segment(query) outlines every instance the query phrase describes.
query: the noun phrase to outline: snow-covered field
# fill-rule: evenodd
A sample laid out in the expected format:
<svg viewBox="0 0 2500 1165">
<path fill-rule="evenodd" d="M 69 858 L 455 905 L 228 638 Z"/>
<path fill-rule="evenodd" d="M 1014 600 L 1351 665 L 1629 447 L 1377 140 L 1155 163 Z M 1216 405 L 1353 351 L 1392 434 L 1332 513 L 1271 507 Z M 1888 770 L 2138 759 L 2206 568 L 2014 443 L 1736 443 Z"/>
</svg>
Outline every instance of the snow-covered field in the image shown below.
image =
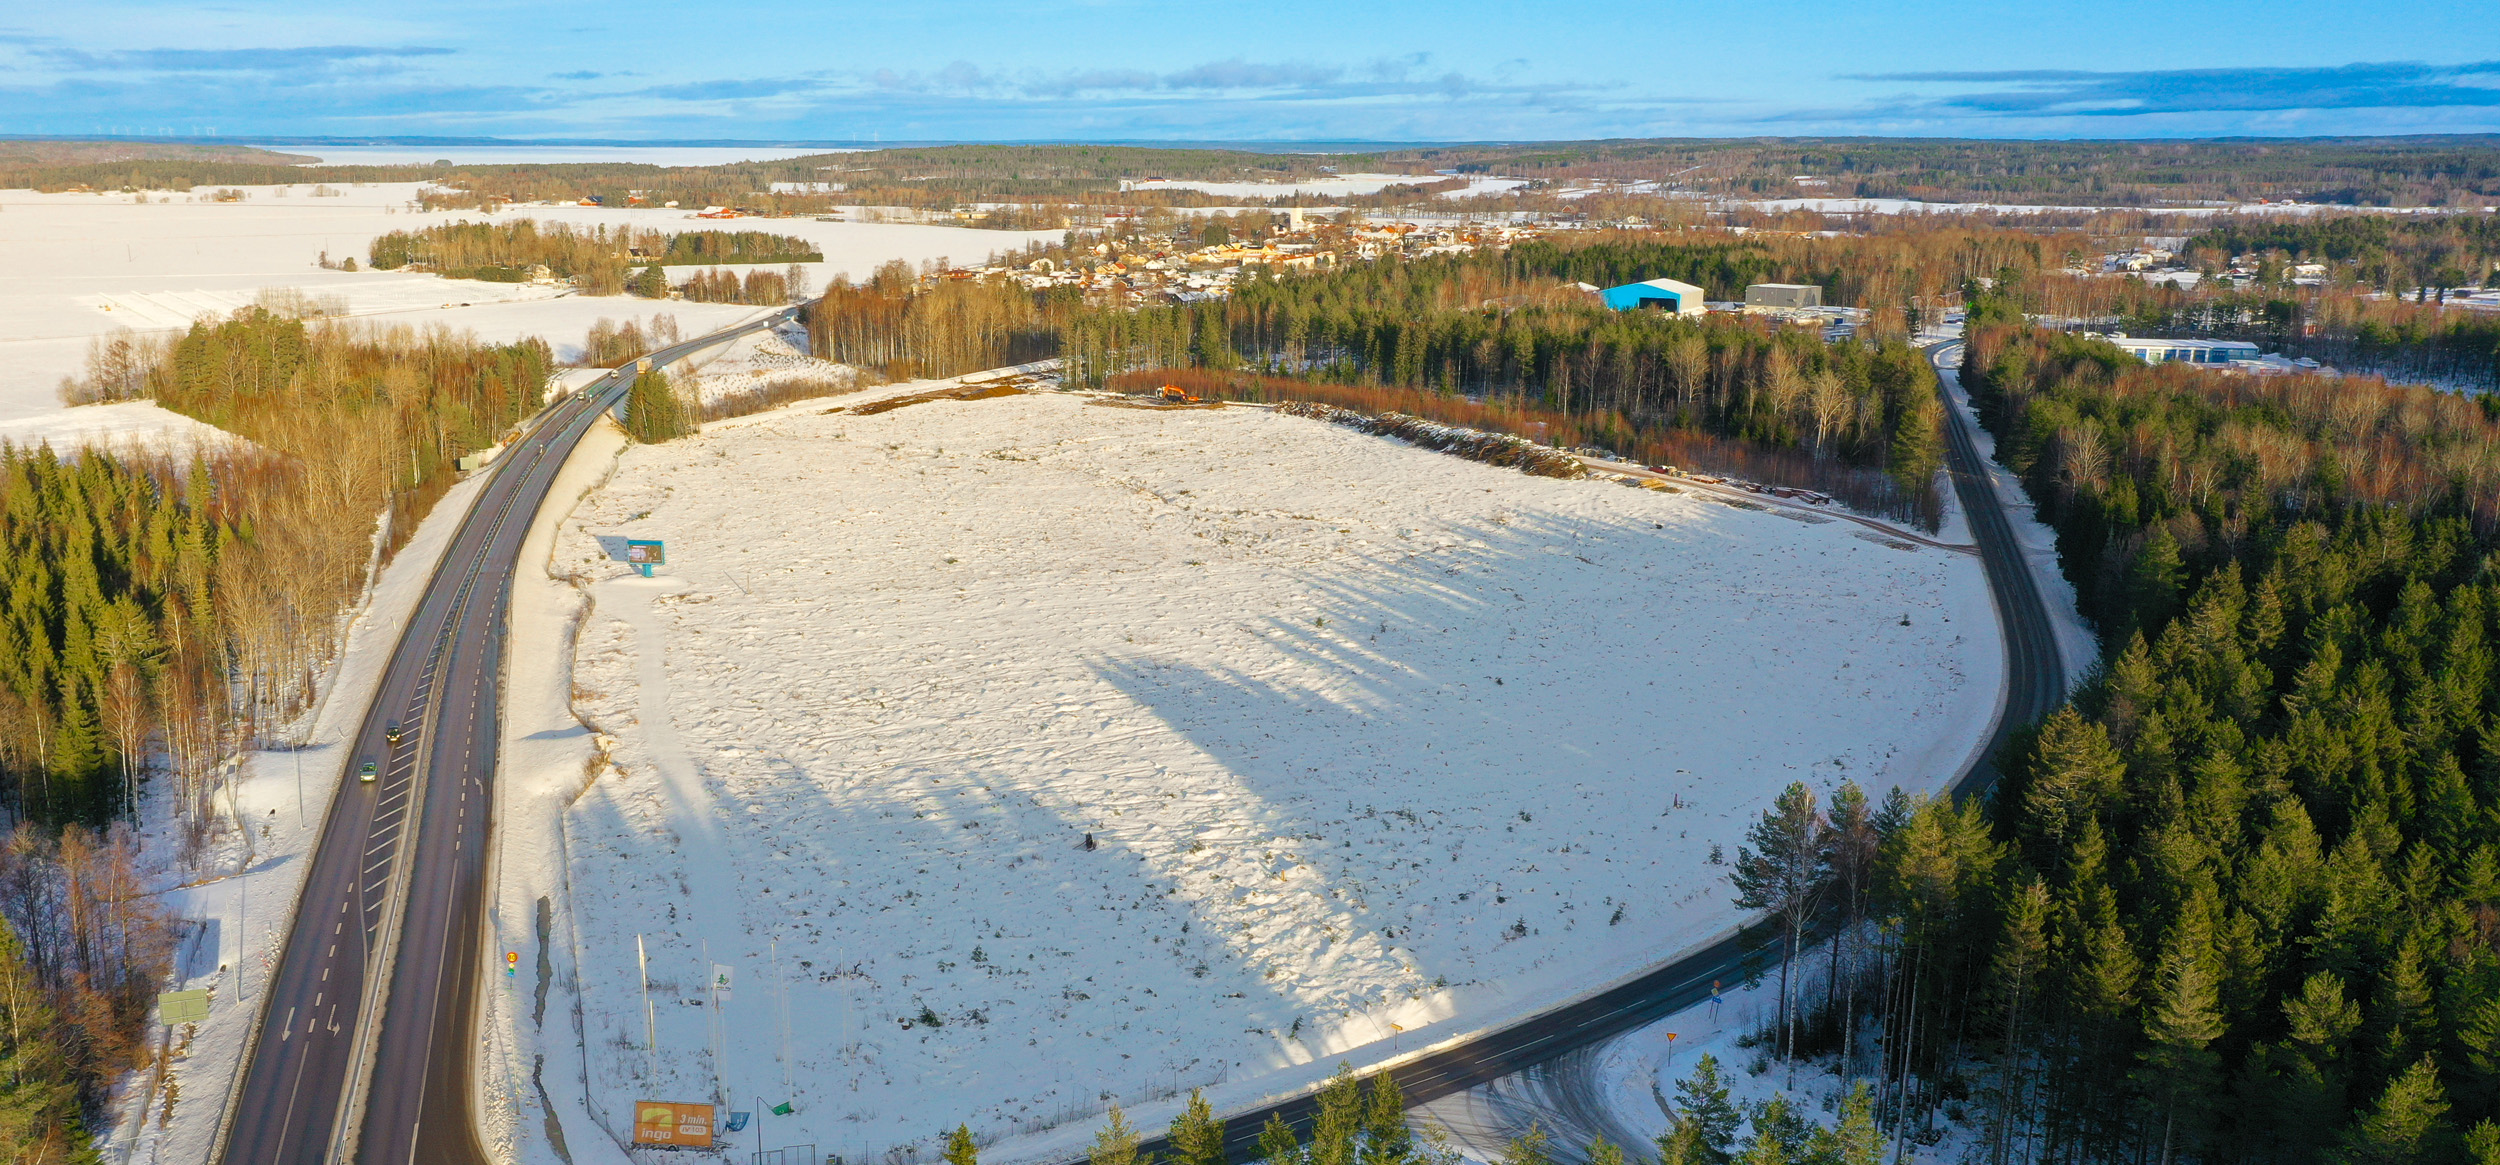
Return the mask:
<svg viewBox="0 0 2500 1165">
<path fill-rule="evenodd" d="M 794 1102 L 765 1138 L 865 1160 L 965 1120 L 1006 1160 L 1075 1149 L 1112 1098 L 1151 1126 L 1193 1085 L 1225 1108 L 1549 1006 L 1708 940 L 1736 918 L 1714 848 L 1732 854 L 1747 823 L 1789 780 L 1930 788 L 1954 772 L 1991 721 L 2001 650 L 1976 558 L 1877 545 L 1849 523 L 1798 519 L 1600 482 L 1537 479 L 1258 409 L 1148 411 L 1040 394 L 920 404 L 865 416 L 818 400 L 624 453 L 615 479 L 583 501 L 552 552 L 590 596 L 570 682 L 578 710 L 607 736 L 615 762 L 562 814 L 572 900 L 554 944 L 578 947 L 589 1093 L 608 1115 L 638 1098 Z M 602 539 L 664 538 L 671 563 L 646 581 L 607 560 Z M 737 976 L 716 1065 L 702 987 L 707 957 Z M 614 1160 L 578 1105 L 557 1103 L 575 1160 Z M 658 1051 L 646 1052 L 637 940 L 647 952 Z M 545 1047 L 547 1078 L 570 1069 L 569 1032 Z M 506 884 L 508 904 L 564 888 Z M 516 918 L 509 949 L 539 950 Z"/>
<path fill-rule="evenodd" d="M 1123 190 L 1186 189 L 1224 197 L 1265 199 L 1299 195 L 1346 197 L 1369 195 L 1396 184 L 1421 185 L 1443 180 L 1443 175 L 1348 174 L 1339 176 L 1288 181 L 1223 181 L 1155 179 L 1122 181 Z M 1472 176 L 1467 187 L 1445 193 L 1442 197 L 1459 198 L 1503 193 L 1526 185 L 1525 179 Z"/>
<path fill-rule="evenodd" d="M 219 203 L 194 195 L 59 194 L 0 190 L 0 259 L 11 276 L 0 288 L 0 420 L 76 427 L 84 422 L 59 418 L 58 382 L 82 369 L 91 338 L 126 329 L 144 331 L 180 327 L 201 313 L 223 313 L 251 303 L 264 288 L 286 288 L 344 301 L 350 314 L 415 325 L 444 324 L 496 342 L 543 335 L 566 357 L 595 320 L 670 310 L 688 336 L 740 319 L 754 310 L 727 304 L 660 304 L 628 297 L 577 297 L 543 287 L 444 279 L 419 273 L 323 270 L 319 257 L 364 259 L 370 239 L 382 233 L 487 215 L 413 212 L 414 183 L 334 187 L 335 195 L 315 197 L 313 185 L 247 188 L 243 202 Z M 887 260 L 973 262 L 1059 232 L 998 232 L 946 226 L 832 223 L 809 220 L 740 220 L 725 227 L 802 235 L 823 249 L 826 262 L 807 266 L 813 288 L 839 277 L 860 277 Z M 611 210 L 577 207 L 515 207 L 493 216 L 681 231 L 724 227 L 677 210 Z"/>
<path fill-rule="evenodd" d="M 461 165 L 520 164 L 630 163 L 664 166 L 711 166 L 852 151 L 836 148 L 758 144 L 723 147 L 715 146 L 552 145 L 540 143 L 448 144 L 435 143 L 419 145 L 262 145 L 267 149 L 319 158 L 324 165 L 422 165 L 444 159 Z"/>
</svg>

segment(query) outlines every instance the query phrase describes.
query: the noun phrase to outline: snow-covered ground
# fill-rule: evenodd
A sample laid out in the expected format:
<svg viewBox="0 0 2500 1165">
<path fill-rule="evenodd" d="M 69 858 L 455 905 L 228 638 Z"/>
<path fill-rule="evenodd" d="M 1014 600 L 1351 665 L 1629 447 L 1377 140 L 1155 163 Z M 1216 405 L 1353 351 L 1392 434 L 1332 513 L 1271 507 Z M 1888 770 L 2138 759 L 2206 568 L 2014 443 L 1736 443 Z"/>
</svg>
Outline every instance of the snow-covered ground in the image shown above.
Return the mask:
<svg viewBox="0 0 2500 1165">
<path fill-rule="evenodd" d="M 1396 184 L 1422 185 L 1444 180 L 1444 175 L 1351 174 L 1289 181 L 1124 180 L 1121 189 L 1136 191 L 1184 189 L 1225 197 L 1265 199 L 1305 195 L 1329 197 L 1348 197 L 1369 195 Z M 1443 197 L 1460 198 L 1503 193 L 1527 185 L 1524 179 L 1473 176 L 1465 188 L 1445 193 Z"/>
<path fill-rule="evenodd" d="M 2280 215 L 2307 216 L 2324 213 L 2445 214 L 2460 213 L 2458 208 L 2410 207 L 2372 207 L 2288 202 L 2227 204 L 2128 206 L 2053 205 L 1953 202 L 1931 202 L 1893 198 L 1844 198 L 1812 197 L 1762 200 L 1736 200 L 1729 203 L 1769 212 L 1808 210 L 1828 214 L 1876 214 L 1880 215 L 1965 214 L 2017 215 L 2055 213 L 2145 213 L 2200 218 L 2221 215 L 2248 216 Z"/>
<path fill-rule="evenodd" d="M 229 313 L 272 287 L 343 301 L 350 314 L 412 325 L 448 325 L 497 342 L 541 334 L 567 358 L 594 320 L 669 310 L 688 336 L 718 327 L 754 310 L 733 305 L 678 303 L 662 306 L 629 297 L 578 297 L 545 287 L 450 280 L 418 273 L 326 270 L 319 257 L 364 259 L 370 239 L 384 232 L 487 217 L 471 212 L 417 213 L 410 209 L 416 184 L 345 185 L 322 197 L 308 185 L 249 188 L 240 202 L 218 203 L 198 194 L 70 194 L 0 191 L 0 257 L 11 277 L 0 285 L 0 421 L 76 429 L 96 423 L 63 416 L 55 391 L 60 380 L 81 370 L 92 338 L 118 331 L 178 328 L 201 313 Z M 576 207 L 516 207 L 492 217 L 673 230 L 752 229 L 806 236 L 825 252 L 825 262 L 807 266 L 811 286 L 821 288 L 838 276 L 862 277 L 885 260 L 973 262 L 1060 232 L 1001 232 L 942 226 L 757 219 L 725 224 L 692 219 L 685 210 L 616 210 Z"/>
<path fill-rule="evenodd" d="M 837 148 L 759 144 L 724 147 L 712 146 L 551 145 L 540 143 L 388 145 L 280 145 L 245 142 L 280 152 L 315 157 L 324 165 L 425 165 L 441 159 L 462 165 L 521 164 L 624 163 L 666 166 L 713 166 L 851 151 Z"/>
<path fill-rule="evenodd" d="M 761 392 L 776 385 L 794 381 L 811 381 L 825 388 L 846 388 L 859 384 L 858 372 L 850 367 L 808 356 L 805 328 L 794 321 L 766 331 L 750 333 L 723 345 L 702 349 L 669 366 L 667 370 L 677 390 L 709 404 L 731 397 Z"/>
<path fill-rule="evenodd" d="M 48 443 L 58 450 L 89 446 L 182 453 L 201 443 L 217 444 L 241 440 L 230 433 L 157 406 L 153 401 L 129 401 L 71 409 L 59 409 L 0 421 L 0 441 L 26 448 Z"/>
<path fill-rule="evenodd" d="M 643 1097 L 796 1104 L 765 1136 L 861 1160 L 967 1120 L 1003 1161 L 1078 1150 L 1108 1099 L 1152 1126 L 1194 1085 L 1224 1108 L 1467 1034 L 1612 982 L 1718 934 L 1735 920 L 1722 868 L 1709 862 L 1788 781 L 1934 788 L 1988 727 L 2000 687 L 2000 643 L 1974 557 L 1878 545 L 1858 527 L 1596 482 L 1537 479 L 1258 409 L 1149 411 L 1045 393 L 856 413 L 882 391 L 722 423 L 694 439 L 625 451 L 616 478 L 584 501 L 552 552 L 590 597 L 567 689 L 615 759 L 562 814 L 563 863 L 506 863 L 506 949 L 549 951 L 561 1007 L 577 949 L 586 1063 L 560 1028 L 545 1049 L 518 1039 L 498 1080 L 581 1071 L 602 1114 Z M 613 1142 L 570 1101 L 579 1081 L 547 1085 L 575 1161 L 609 1160 Z M 605 557 L 622 537 L 664 538 L 671 565 L 644 581 Z M 707 958 L 737 975 L 716 1065 L 702 986 Z M 648 954 L 657 1051 L 646 1051 L 637 941 Z M 569 902 L 541 945 L 518 905 Z M 540 1121 L 522 1119 L 524 1156 L 551 1162 Z"/>
</svg>

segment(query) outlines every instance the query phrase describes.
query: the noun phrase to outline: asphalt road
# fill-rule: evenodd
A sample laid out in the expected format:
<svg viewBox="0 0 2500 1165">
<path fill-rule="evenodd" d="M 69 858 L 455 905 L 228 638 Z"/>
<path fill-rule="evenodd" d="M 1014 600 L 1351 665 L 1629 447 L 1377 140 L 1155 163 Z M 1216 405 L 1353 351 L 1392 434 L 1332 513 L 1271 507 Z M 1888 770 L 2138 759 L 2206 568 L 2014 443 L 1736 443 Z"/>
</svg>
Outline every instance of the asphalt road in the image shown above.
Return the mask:
<svg viewBox="0 0 2500 1165">
<path fill-rule="evenodd" d="M 1588 1071 L 1595 1057 L 1576 1055 L 1708 999 L 1713 981 L 1742 982 L 1750 959 L 1770 958 L 1766 922 L 1742 934 L 1731 934 L 1615 988 L 1399 1066 L 1391 1071 L 1410 1107 L 1533 1070 Z M 1960 410 L 1947 401 L 1947 468 L 1974 535 L 2004 635 L 2006 680 L 2000 717 L 1989 745 L 1949 786 L 1958 794 L 1985 790 L 1997 777 L 1992 758 L 2013 734 L 2063 703 L 2066 680 L 2046 606 L 2025 564 L 2006 510 Z M 1271 1115 L 1281 1116 L 1305 1136 L 1316 1113 L 1316 1096 L 1306 1095 L 1248 1112 L 1228 1114 L 1225 1145 L 1232 1161 L 1255 1160 L 1259 1130 Z M 1587 1091 L 1538 1080 L 1523 1090 L 1548 1097 Z M 1575 1122 L 1598 1128 L 1609 1123 L 1608 1114 L 1589 1112 Z M 1930 346 L 1930 358 L 1940 358 L 1959 345 L 1955 342 Z M 1170 1147 L 1158 1136 L 1143 1146 L 1161 1155 Z M 1577 1146 L 1555 1146 L 1557 1157 L 1576 1157 Z"/>
<path fill-rule="evenodd" d="M 485 1165 L 470 1105 L 475 999 L 495 952 L 482 950 L 488 816 L 498 755 L 502 643 L 512 577 L 521 544 L 562 463 L 599 414 L 620 401 L 631 379 L 620 371 L 561 402 L 497 459 L 491 479 L 467 511 L 390 660 L 381 685 L 358 730 L 307 876 L 222 1139 L 220 1159 L 230 1165 L 304 1165 L 353 1159 L 376 1165 Z M 770 317 L 654 352 L 658 364 L 771 323 Z M 356 771 L 368 759 L 379 768 L 377 781 L 361 782 Z M 397 747 L 385 739 L 391 722 L 408 727 Z M 359 1024 L 367 1009 L 378 1007 L 375 1023 Z"/>
</svg>

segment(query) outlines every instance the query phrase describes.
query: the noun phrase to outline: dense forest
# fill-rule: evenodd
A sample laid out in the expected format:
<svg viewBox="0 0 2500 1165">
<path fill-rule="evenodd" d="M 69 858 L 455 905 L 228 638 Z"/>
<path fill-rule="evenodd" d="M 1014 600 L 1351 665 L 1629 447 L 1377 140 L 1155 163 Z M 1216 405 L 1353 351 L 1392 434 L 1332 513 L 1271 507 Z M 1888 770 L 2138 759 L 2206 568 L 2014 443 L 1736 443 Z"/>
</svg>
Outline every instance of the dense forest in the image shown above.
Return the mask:
<svg viewBox="0 0 2500 1165">
<path fill-rule="evenodd" d="M 1547 272 L 1613 265 L 1650 270 L 1642 243 L 1567 248 L 1515 247 L 1508 256 L 1377 263 L 1306 275 L 1244 281 L 1226 302 L 1077 314 L 1063 326 L 1063 358 L 1072 381 L 1095 384 L 1134 369 L 1252 370 L 1324 383 L 1378 385 L 1535 407 L 1582 420 L 1597 444 L 1628 451 L 1657 434 L 1697 432 L 1891 477 L 1904 495 L 1927 499 L 1941 458 L 1940 412 L 1927 362 L 1898 335 L 1827 343 L 1818 331 L 1723 314 L 1695 319 L 1609 310 Z M 1750 251 L 1730 248 L 1708 261 L 1723 264 Z M 1911 506 L 1933 521 L 1932 503 Z"/>
<path fill-rule="evenodd" d="M 111 1081 L 152 1054 L 140 1038 L 173 947 L 172 923 L 144 892 L 124 820 L 135 816 L 140 787 L 159 781 L 177 827 L 177 861 L 197 869 L 221 837 L 250 852 L 255 836 L 231 815 L 232 753 L 268 744 L 310 705 L 318 669 L 337 652 L 345 613 L 381 561 L 450 482 L 454 457 L 491 444 L 540 405 L 553 363 L 543 342 L 485 346 L 463 335 L 306 320 L 254 306 L 158 340 L 118 337 L 96 343 L 85 375 L 63 386 L 73 402 L 143 397 L 236 435 L 177 454 L 123 457 L 106 451 L 0 448 L 0 799 L 21 828 L 0 852 L 0 1062 L 10 1067 L 0 1098 L 0 1150 L 15 1160 L 80 1161 Z"/>
<path fill-rule="evenodd" d="M 1949 1106 L 1982 1132 L 1991 1160 L 2336 1162 L 2493 1160 L 2500 1145 L 2500 776 L 2491 645 L 2500 628 L 2500 578 L 2490 553 L 2500 528 L 2500 428 L 2473 404 L 2425 390 L 2297 377 L 2267 379 L 2139 365 L 2104 343 L 2000 324 L 1973 333 L 1964 371 L 2005 459 L 2058 533 L 2061 559 L 2107 645 L 2108 667 L 2002 761 L 2007 777 L 1984 802 L 1891 805 L 1872 820 L 1878 984 L 1882 1113 L 1897 1134 L 1928 1135 Z M 1817 812 L 1810 796 L 1767 816 L 1737 865 L 1802 866 L 1835 911 L 1857 810 Z M 1819 1007 L 1808 1025 L 1826 1047 L 1855 1029 Z"/>
<path fill-rule="evenodd" d="M 1728 473 L 1778 470 L 1777 460 L 1723 455 L 1747 448 L 1795 453 L 1783 478 L 1931 523 L 1937 515 L 1932 479 L 1942 452 L 1931 370 L 1898 332 L 1866 342 L 1825 343 L 1817 332 L 1732 316 L 1690 320 L 1609 311 L 1559 279 L 1584 267 L 1682 264 L 1792 271 L 1778 253 L 1741 240 L 1647 254 L 1653 243 L 1608 239 L 1569 248 L 1516 247 L 1510 255 L 1369 264 L 1310 274 L 1245 280 L 1228 300 L 1160 307 L 1087 306 L 1067 292 L 1035 294 L 1002 283 L 916 279 L 893 264 L 862 286 L 833 288 L 806 313 L 815 352 L 897 378 L 951 375 L 1058 354 L 1071 382 L 1099 386 L 1130 372 L 1193 369 L 1297 378 L 1318 385 L 1389 387 L 1505 405 L 1482 418 L 1528 425 L 1528 410 L 1549 411 L 1591 442 L 1629 453 Z M 1213 394 L 1266 399 L 1282 391 L 1269 382 L 1192 381 Z M 1864 255 L 1833 246 L 1826 254 L 1853 263 L 1893 251 L 1890 245 Z M 1943 246 L 1956 255 L 1983 248 Z"/>
<path fill-rule="evenodd" d="M 1659 180 L 1670 176 L 1689 189 L 1733 194 L 2118 205 L 2215 199 L 2289 199 L 2362 205 L 2439 205 L 2500 194 L 2500 137 L 2424 137 L 2193 141 L 1983 141 L 1905 138 L 1663 139 L 1414 148 L 1380 153 L 1386 165 L 1563 179 Z M 1823 185 L 1799 186 L 1797 175 L 1815 176 Z"/>
<path fill-rule="evenodd" d="M 2500 140 L 2478 136 L 2149 142 L 1981 141 L 1942 139 L 1637 139 L 1594 142 L 1407 147 L 1345 153 L 1092 145 L 970 145 L 882 149 L 693 168 L 609 163 L 385 166 L 289 165 L 282 158 L 214 147 L 147 146 L 76 153 L 0 148 L 0 188 L 178 189 L 294 183 L 429 182 L 443 206 L 482 209 L 515 202 L 593 200 L 620 207 L 637 194 L 649 204 L 736 205 L 771 213 L 810 213 L 845 204 L 942 210 L 1012 202 L 1026 215 L 1056 208 L 1111 205 L 1217 205 L 1224 201 L 1184 189 L 1122 190 L 1122 182 L 1144 179 L 1268 181 L 1323 177 L 1333 172 L 1414 175 L 1401 199 L 1425 197 L 1449 174 L 1499 174 L 1532 179 L 1531 188 L 1497 203 L 1540 202 L 1562 185 L 1672 183 L 1681 190 L 1735 197 L 1913 198 L 1934 201 L 2153 207 L 2216 200 L 2284 199 L 2366 206 L 2460 206 L 2500 195 Z M 1334 200 L 1297 196 L 1284 201 L 1376 203 L 1377 196 Z"/>
<path fill-rule="evenodd" d="M 770 306 L 790 302 L 794 289 L 804 286 L 804 274 L 795 267 L 785 271 L 751 269 L 743 274 L 714 268 L 695 273 L 673 288 L 676 294 L 689 301 Z M 656 267 L 646 268 L 633 284 L 635 293 L 654 298 L 666 297 L 670 288 L 666 278 Z"/>
<path fill-rule="evenodd" d="M 800 263 L 821 261 L 822 255 L 803 239 L 754 231 L 700 231 L 675 234 L 627 227 L 578 230 L 567 224 L 520 219 L 498 223 L 459 222 L 379 235 L 369 245 L 369 263 L 376 270 L 419 268 L 446 276 L 504 282 L 526 282 L 533 266 L 546 266 L 554 277 L 574 279 L 586 294 L 611 295 L 625 291 L 631 267 L 729 263 Z"/>
</svg>

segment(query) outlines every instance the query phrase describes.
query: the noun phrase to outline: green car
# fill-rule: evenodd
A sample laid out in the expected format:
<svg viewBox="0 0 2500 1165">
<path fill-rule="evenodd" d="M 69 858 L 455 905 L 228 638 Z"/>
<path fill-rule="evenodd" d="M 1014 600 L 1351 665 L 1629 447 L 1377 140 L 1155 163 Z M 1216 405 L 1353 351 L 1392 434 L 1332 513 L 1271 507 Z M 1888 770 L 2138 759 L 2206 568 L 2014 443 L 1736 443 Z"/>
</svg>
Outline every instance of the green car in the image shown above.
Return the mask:
<svg viewBox="0 0 2500 1165">
<path fill-rule="evenodd" d="M 386 728 L 386 740 L 390 745 L 395 745 L 401 742 L 404 736 L 402 725 L 397 722 L 390 722 Z"/>
<path fill-rule="evenodd" d="M 361 762 L 359 773 L 359 781 L 370 783 L 377 779 L 378 771 L 376 762 L 369 760 Z"/>
</svg>

